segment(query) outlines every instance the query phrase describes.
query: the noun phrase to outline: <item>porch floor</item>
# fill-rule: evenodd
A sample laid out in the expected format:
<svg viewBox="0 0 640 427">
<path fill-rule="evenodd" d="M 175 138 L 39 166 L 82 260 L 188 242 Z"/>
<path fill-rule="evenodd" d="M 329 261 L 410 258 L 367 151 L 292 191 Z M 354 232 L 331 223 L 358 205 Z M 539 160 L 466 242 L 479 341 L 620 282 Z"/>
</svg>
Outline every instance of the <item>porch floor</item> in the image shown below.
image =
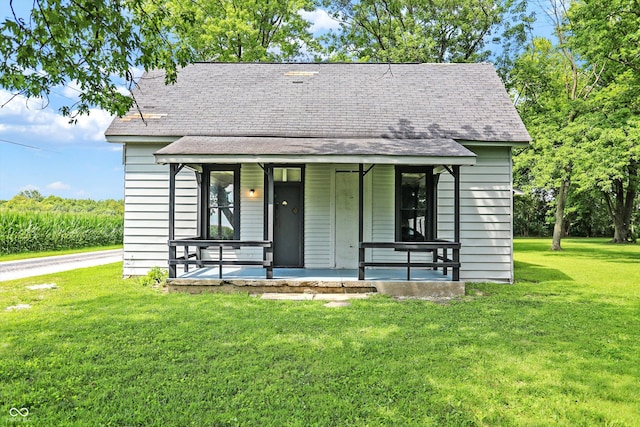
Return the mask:
<svg viewBox="0 0 640 427">
<path fill-rule="evenodd" d="M 317 269 L 295 268 L 273 268 L 273 280 L 281 279 L 292 280 L 323 280 L 358 281 L 358 269 Z M 373 281 L 401 281 L 406 280 L 406 269 L 377 269 L 371 268 L 366 270 L 366 281 Z M 265 268 L 231 268 L 223 268 L 223 279 L 265 279 Z M 452 281 L 451 274 L 443 275 L 441 271 L 414 269 L 411 273 L 411 281 Z M 219 268 L 198 268 L 182 274 L 178 278 L 205 279 L 218 279 Z"/>
<path fill-rule="evenodd" d="M 217 267 L 196 269 L 181 274 L 176 278 L 166 280 L 170 291 L 184 291 L 193 293 L 210 292 L 238 292 L 261 293 L 269 292 L 306 293 L 380 293 L 395 296 L 432 297 L 451 297 L 464 295 L 465 283 L 452 281 L 451 275 L 443 275 L 441 271 L 415 269 L 411 270 L 411 280 L 406 280 L 406 269 L 382 269 L 370 268 L 366 270 L 366 279 L 359 282 L 357 269 L 316 269 L 294 268 L 273 268 L 274 279 L 266 279 L 264 268 L 223 268 L 223 278 L 219 280 Z"/>
</svg>

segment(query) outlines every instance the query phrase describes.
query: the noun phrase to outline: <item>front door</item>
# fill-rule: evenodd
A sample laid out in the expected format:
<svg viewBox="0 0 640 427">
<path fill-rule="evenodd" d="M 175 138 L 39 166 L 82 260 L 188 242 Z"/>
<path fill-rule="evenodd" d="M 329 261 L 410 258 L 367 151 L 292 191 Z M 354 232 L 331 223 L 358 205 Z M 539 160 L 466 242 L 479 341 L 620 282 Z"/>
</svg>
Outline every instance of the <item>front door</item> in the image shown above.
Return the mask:
<svg viewBox="0 0 640 427">
<path fill-rule="evenodd" d="M 359 206 L 358 201 L 358 173 L 337 171 L 335 179 L 335 268 L 352 269 L 357 268 L 358 260 L 358 236 L 359 232 L 358 227 Z"/>
<path fill-rule="evenodd" d="M 303 213 L 302 182 L 274 182 L 274 249 L 274 267 L 303 267 L 302 243 L 303 235 Z"/>
</svg>

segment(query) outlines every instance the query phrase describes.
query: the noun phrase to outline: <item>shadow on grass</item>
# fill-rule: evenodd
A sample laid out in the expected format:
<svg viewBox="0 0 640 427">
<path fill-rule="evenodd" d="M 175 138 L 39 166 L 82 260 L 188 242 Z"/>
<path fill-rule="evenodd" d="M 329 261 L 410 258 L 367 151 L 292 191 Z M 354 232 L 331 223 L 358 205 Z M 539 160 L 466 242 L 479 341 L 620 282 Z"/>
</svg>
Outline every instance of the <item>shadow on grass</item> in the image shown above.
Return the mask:
<svg viewBox="0 0 640 427">
<path fill-rule="evenodd" d="M 514 261 L 514 269 L 515 282 L 540 283 L 550 281 L 573 281 L 573 279 L 560 270 L 546 266 L 518 261 Z"/>
<path fill-rule="evenodd" d="M 266 301 L 244 295 L 206 295 L 162 294 L 119 279 L 120 269 L 106 267 L 73 273 L 74 281 L 55 280 L 60 288 L 34 302 L 30 312 L 0 312 L 0 394 L 5 402 L 0 411 L 6 415 L 11 407 L 28 408 L 32 425 L 184 425 L 188 422 L 197 425 L 418 425 L 422 426 L 541 425 L 637 425 L 640 397 L 636 392 L 640 377 L 640 334 L 637 293 L 628 293 L 622 298 L 587 297 L 575 293 L 574 286 L 550 283 L 550 291 L 562 288 L 562 292 L 539 294 L 537 285 L 508 286 L 492 284 L 490 296 L 457 300 L 445 306 L 417 300 L 399 301 L 379 296 L 336 309 L 324 307 L 321 302 Z M 516 280 L 573 281 L 559 270 L 531 263 L 516 262 Z M 14 288 L 21 299 L 33 295 L 21 285 Z M 91 280 L 109 274 L 110 280 Z"/>
<path fill-rule="evenodd" d="M 60 311 L 59 317 L 45 311 L 19 331 L 8 329 L 7 356 L 0 364 L 0 388 L 13 404 L 30 408 L 33 422 L 48 425 L 80 424 L 89 420 L 99 424 L 128 425 L 183 425 L 184 419 L 198 425 L 495 425 L 542 424 L 602 423 L 612 419 L 594 409 L 603 401 L 626 402 L 631 411 L 639 399 L 611 385 L 623 375 L 638 380 L 635 346 L 638 331 L 627 326 L 632 309 L 603 302 L 580 304 L 561 297 L 552 299 L 515 293 L 440 306 L 423 301 L 398 302 L 384 297 L 352 302 L 351 306 L 333 310 L 317 302 L 265 301 L 241 295 L 163 295 L 135 290 L 91 299 L 73 300 L 50 309 Z M 568 279 L 555 269 L 542 273 L 559 281 Z M 522 263 L 520 267 L 540 275 L 535 265 Z M 611 340 L 626 333 L 626 341 Z"/>
<path fill-rule="evenodd" d="M 0 362 L 0 385 L 0 393 L 8 395 L 13 405 L 29 408 L 33 422 L 43 425 L 63 425 L 70 420 L 76 423 L 91 420 L 99 424 L 116 425 L 182 425 L 185 420 L 201 425 L 475 425 L 472 409 L 438 390 L 440 379 L 427 372 L 429 362 L 422 359 L 425 349 L 408 342 L 415 326 L 411 320 L 416 308 L 383 298 L 360 307 L 334 310 L 317 303 L 265 301 L 241 295 L 180 295 L 152 296 L 146 295 L 112 295 L 72 302 L 63 316 L 45 319 L 44 313 L 29 329 L 11 337 L 13 356 Z M 419 356 L 425 365 L 408 364 L 407 346 L 412 357 Z M 429 343 L 429 349 L 441 341 L 436 340 Z"/>
</svg>

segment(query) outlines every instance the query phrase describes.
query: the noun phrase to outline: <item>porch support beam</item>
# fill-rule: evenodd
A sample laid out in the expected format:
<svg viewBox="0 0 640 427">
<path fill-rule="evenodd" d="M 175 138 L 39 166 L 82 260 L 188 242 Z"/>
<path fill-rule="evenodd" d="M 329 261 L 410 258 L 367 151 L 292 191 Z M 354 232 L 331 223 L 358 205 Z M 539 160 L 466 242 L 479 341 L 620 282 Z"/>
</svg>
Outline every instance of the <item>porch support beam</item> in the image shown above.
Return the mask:
<svg viewBox="0 0 640 427">
<path fill-rule="evenodd" d="M 180 169 L 178 164 L 172 163 L 170 164 L 169 185 L 169 228 L 168 233 L 169 241 L 175 240 L 175 204 L 176 196 L 175 192 L 176 180 L 176 176 Z M 169 245 L 169 259 L 173 260 L 177 258 L 177 249 L 175 246 Z M 169 264 L 169 278 L 176 278 L 177 274 L 177 269 L 175 264 Z"/>
<path fill-rule="evenodd" d="M 359 244 L 358 245 L 358 280 L 364 280 L 365 276 L 365 269 L 364 265 L 365 259 L 365 250 L 361 245 L 364 240 L 364 175 L 365 177 L 364 165 L 360 162 L 358 171 L 359 185 L 359 196 L 358 235 Z"/>
<path fill-rule="evenodd" d="M 203 170 L 201 174 L 200 185 L 201 191 L 199 191 L 198 227 L 198 237 L 201 239 L 208 239 L 208 232 L 210 224 L 209 198 L 210 186 L 210 180 L 211 174 L 209 169 L 203 165 Z"/>
<path fill-rule="evenodd" d="M 265 190 L 264 197 L 264 240 L 271 242 L 271 246 L 264 249 L 264 260 L 267 264 L 266 273 L 266 279 L 273 279 L 273 251 L 274 229 L 274 168 L 273 164 L 265 164 L 264 167 L 265 177 L 264 186 Z"/>
<path fill-rule="evenodd" d="M 453 165 L 454 187 L 454 241 L 460 244 L 460 173 L 460 165 Z M 453 249 L 453 260 L 456 264 L 460 262 L 460 250 L 459 247 L 457 249 Z M 453 281 L 459 281 L 459 268 L 453 268 L 452 277 Z"/>
</svg>

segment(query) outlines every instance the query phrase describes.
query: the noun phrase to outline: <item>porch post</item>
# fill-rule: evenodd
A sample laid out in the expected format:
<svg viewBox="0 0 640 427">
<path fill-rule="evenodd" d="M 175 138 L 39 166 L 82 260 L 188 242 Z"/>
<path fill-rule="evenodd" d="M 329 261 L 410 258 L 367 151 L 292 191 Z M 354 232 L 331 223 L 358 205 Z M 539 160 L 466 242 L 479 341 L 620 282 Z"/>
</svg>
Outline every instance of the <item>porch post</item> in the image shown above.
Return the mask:
<svg viewBox="0 0 640 427">
<path fill-rule="evenodd" d="M 198 204 L 197 220 L 198 232 L 198 238 L 205 241 L 209 236 L 210 219 L 209 200 L 211 172 L 207 166 L 203 164 L 202 167 L 202 172 L 200 173 L 198 197 L 199 197 Z M 203 248 L 199 246 L 196 249 L 196 257 L 197 261 L 202 260 L 202 256 Z M 199 268 L 204 266 L 198 262 L 197 267 Z"/>
<path fill-rule="evenodd" d="M 198 224 L 199 222 L 198 237 L 201 239 L 207 239 L 209 233 L 208 232 L 210 224 L 209 202 L 210 182 L 210 171 L 204 164 L 201 176 L 201 185 L 200 198 L 199 202 L 200 206 L 198 210 Z"/>
<path fill-rule="evenodd" d="M 358 236 L 358 280 L 364 280 L 365 276 L 364 266 L 363 264 L 365 261 L 365 249 L 361 246 L 364 239 L 364 227 L 363 223 L 364 217 L 364 167 L 361 162 L 359 165 L 358 178 L 359 176 L 359 212 L 358 219 L 359 223 Z"/>
<path fill-rule="evenodd" d="M 460 165 L 453 165 L 454 179 L 454 241 L 459 244 L 460 242 Z M 453 262 L 460 263 L 460 251 L 459 247 L 453 249 Z M 454 267 L 452 270 L 452 277 L 453 281 L 459 281 L 459 267 Z"/>
<path fill-rule="evenodd" d="M 273 250 L 274 228 L 274 177 L 273 173 L 274 171 L 273 164 L 265 164 L 264 170 L 265 174 L 264 211 L 264 239 L 271 242 L 271 247 L 265 248 L 264 259 L 268 264 L 266 271 L 266 279 L 273 279 Z"/>
<path fill-rule="evenodd" d="M 168 214 L 169 218 L 169 228 L 168 232 L 169 244 L 168 252 L 169 262 L 169 278 L 176 278 L 177 274 L 175 260 L 177 257 L 177 248 L 171 244 L 175 237 L 175 193 L 176 175 L 178 171 L 178 165 L 174 163 L 170 163 L 169 190 L 169 210 Z"/>
</svg>

